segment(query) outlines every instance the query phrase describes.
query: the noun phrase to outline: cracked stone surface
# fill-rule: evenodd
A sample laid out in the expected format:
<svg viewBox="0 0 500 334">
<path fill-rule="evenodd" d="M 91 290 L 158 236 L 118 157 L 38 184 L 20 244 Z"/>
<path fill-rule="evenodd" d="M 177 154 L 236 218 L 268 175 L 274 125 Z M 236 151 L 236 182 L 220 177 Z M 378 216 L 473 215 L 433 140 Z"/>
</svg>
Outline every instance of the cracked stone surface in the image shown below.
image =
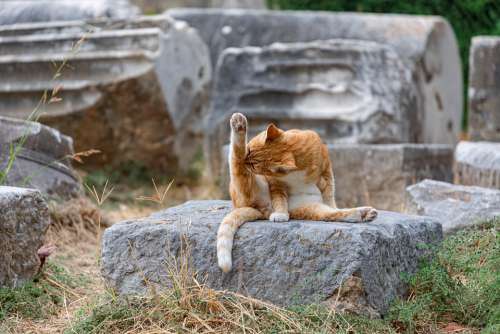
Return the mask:
<svg viewBox="0 0 500 334">
<path fill-rule="evenodd" d="M 49 214 L 47 205 L 38 190 L 19 188 L 4 186 L 0 186 L 0 286 L 16 287 L 21 285 L 29 280 L 37 273 L 40 262 L 36 251 L 43 245 L 44 237 L 50 222 Z"/>
<path fill-rule="evenodd" d="M 202 281 L 212 288 L 236 291 L 281 305 L 289 305 L 316 302 L 329 302 L 344 281 L 346 287 L 352 286 L 358 291 L 342 292 L 345 296 L 339 309 L 359 309 L 355 312 L 376 316 L 385 313 L 393 299 L 404 294 L 407 288 L 401 277 L 403 273 L 411 274 L 415 272 L 421 258 L 430 254 L 427 246 L 439 243 L 442 238 L 441 224 L 431 218 L 406 215 L 390 212 L 381 212 L 374 222 L 362 224 L 333 223 L 310 221 L 291 221 L 287 223 L 272 223 L 266 220 L 244 224 L 237 233 L 233 253 L 233 271 L 224 275 L 216 263 L 216 233 L 220 222 L 232 207 L 229 201 L 193 201 L 155 213 L 148 217 L 116 224 L 106 230 L 103 236 L 101 271 L 108 284 L 120 294 L 143 294 L 148 292 L 148 283 L 161 288 L 170 285 L 166 270 L 169 259 L 182 257 L 182 239 L 190 246 L 189 262 Z M 348 305 L 359 299 L 354 308 Z"/>
</svg>

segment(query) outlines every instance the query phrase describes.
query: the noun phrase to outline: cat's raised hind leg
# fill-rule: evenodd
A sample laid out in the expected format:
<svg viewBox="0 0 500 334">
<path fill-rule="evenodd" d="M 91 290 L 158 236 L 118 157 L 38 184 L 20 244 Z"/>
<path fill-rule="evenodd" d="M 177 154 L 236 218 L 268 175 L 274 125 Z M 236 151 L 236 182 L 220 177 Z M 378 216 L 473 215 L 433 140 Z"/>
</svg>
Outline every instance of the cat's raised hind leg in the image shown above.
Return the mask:
<svg viewBox="0 0 500 334">
<path fill-rule="evenodd" d="M 240 113 L 234 113 L 230 120 L 231 131 L 230 140 L 230 163 L 237 162 L 241 162 L 245 159 L 247 152 L 247 146 L 246 148 L 247 140 L 247 120 L 245 116 Z"/>
<path fill-rule="evenodd" d="M 367 222 L 374 220 L 377 216 L 377 210 L 371 207 L 361 207 L 345 209 L 340 209 L 334 208 L 322 203 L 316 203 L 312 204 L 309 204 L 290 210 L 290 219 L 311 220 L 344 222 L 354 223 Z"/>
</svg>

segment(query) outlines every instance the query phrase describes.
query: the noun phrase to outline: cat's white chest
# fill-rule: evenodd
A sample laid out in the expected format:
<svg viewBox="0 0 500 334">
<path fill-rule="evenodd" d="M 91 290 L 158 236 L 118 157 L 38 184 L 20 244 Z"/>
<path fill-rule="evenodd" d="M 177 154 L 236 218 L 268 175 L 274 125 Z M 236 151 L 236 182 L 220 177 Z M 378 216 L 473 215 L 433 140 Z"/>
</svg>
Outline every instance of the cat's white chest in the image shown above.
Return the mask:
<svg viewBox="0 0 500 334">
<path fill-rule="evenodd" d="M 278 178 L 287 185 L 288 189 L 288 201 L 289 209 L 293 209 L 297 208 L 306 204 L 317 203 L 322 203 L 322 198 L 321 193 L 315 183 L 308 182 L 306 176 L 306 171 L 295 171 L 297 172 L 292 172 L 283 177 Z"/>
</svg>

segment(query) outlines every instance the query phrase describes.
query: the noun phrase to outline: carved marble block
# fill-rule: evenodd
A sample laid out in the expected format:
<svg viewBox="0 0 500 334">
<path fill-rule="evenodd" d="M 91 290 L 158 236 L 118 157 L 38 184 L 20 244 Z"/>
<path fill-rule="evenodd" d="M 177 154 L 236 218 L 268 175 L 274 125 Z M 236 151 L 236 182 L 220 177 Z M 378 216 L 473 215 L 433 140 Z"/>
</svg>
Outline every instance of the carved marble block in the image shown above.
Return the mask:
<svg viewBox="0 0 500 334">
<path fill-rule="evenodd" d="M 228 119 L 236 111 L 246 115 L 250 123 L 250 137 L 265 129 L 270 121 L 285 129 L 298 128 L 315 129 L 327 143 L 386 143 L 417 142 L 420 129 L 415 126 L 418 120 L 416 89 L 411 79 L 411 73 L 404 65 L 398 55 L 389 47 L 373 42 L 349 40 L 330 40 L 305 43 L 277 44 L 261 48 L 252 47 L 227 49 L 221 56 L 215 80 L 214 94 L 208 121 L 208 141 L 211 165 L 216 169 L 221 160 L 220 149 L 229 139 Z"/>
</svg>

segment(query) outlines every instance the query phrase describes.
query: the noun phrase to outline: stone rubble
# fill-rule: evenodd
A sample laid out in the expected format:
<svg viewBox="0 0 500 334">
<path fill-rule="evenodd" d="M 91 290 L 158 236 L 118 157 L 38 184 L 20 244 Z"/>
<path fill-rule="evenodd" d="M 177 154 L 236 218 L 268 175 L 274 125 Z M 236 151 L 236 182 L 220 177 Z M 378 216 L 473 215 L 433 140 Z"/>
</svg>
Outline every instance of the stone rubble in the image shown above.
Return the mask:
<svg viewBox="0 0 500 334">
<path fill-rule="evenodd" d="M 473 226 L 491 219 L 500 218 L 500 190 L 471 186 L 456 185 L 444 182 L 429 180 L 425 180 L 407 188 L 405 208 L 405 212 L 411 214 L 423 215 L 439 219 L 443 227 L 443 233 L 447 235 L 462 229 Z"/>
</svg>

